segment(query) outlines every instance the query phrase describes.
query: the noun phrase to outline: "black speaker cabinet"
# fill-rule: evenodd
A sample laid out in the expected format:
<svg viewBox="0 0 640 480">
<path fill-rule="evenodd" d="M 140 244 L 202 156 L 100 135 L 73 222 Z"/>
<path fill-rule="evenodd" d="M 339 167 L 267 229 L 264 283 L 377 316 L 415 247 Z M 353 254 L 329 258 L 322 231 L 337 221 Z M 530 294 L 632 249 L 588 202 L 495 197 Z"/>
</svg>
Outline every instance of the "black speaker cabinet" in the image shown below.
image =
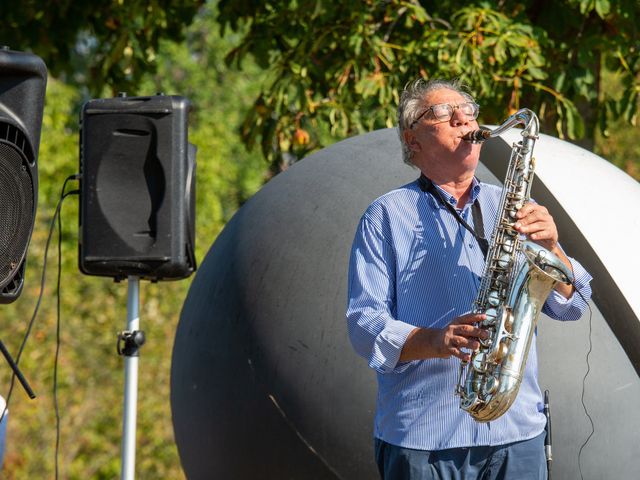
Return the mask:
<svg viewBox="0 0 640 480">
<path fill-rule="evenodd" d="M 47 78 L 47 70 L 43 60 L 32 54 L 22 52 L 12 51 L 6 47 L 0 47 L 0 303 L 10 303 L 17 299 L 23 289 L 27 251 L 33 229 L 36 211 L 38 182 L 37 163 Z"/>
<path fill-rule="evenodd" d="M 129 276 L 155 281 L 170 280 L 185 278 L 195 271 L 195 147 L 188 142 L 188 122 L 189 102 L 185 97 L 157 95 L 146 97 L 121 97 L 92 100 L 84 105 L 81 114 L 80 151 L 80 216 L 79 267 L 83 274 L 112 277 L 119 280 Z"/>
</svg>

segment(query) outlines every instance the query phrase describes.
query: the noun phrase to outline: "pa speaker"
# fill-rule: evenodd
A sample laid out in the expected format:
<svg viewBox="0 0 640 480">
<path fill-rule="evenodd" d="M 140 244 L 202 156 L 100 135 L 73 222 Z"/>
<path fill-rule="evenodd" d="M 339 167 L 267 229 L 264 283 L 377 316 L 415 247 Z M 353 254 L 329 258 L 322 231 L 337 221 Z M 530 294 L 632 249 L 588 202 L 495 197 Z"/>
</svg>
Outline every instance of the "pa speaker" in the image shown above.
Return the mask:
<svg viewBox="0 0 640 480">
<path fill-rule="evenodd" d="M 80 208 L 79 267 L 83 274 L 112 277 L 118 280 L 130 276 L 156 281 L 186 278 L 195 271 L 195 166 L 196 148 L 188 142 L 188 113 L 191 105 L 185 97 L 157 95 L 146 97 L 121 97 L 91 100 L 84 105 L 81 113 L 80 146 Z"/>
<path fill-rule="evenodd" d="M 10 50 L 3 46 L 0 50 L 0 303 L 10 303 L 17 299 L 23 289 L 27 251 L 33 229 L 37 204 L 37 190 L 38 186 L 37 163 L 47 78 L 47 69 L 42 59 L 32 54 Z"/>
</svg>

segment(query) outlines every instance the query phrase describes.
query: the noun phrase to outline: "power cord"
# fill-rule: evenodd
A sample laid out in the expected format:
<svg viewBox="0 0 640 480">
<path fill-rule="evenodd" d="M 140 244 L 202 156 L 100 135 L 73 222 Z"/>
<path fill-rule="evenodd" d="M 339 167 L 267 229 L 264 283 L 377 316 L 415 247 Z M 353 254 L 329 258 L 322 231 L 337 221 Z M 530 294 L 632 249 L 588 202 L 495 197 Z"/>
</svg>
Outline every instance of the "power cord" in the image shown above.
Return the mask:
<svg viewBox="0 0 640 480">
<path fill-rule="evenodd" d="M 593 343 L 592 342 L 592 322 L 593 312 L 589 304 L 584 297 L 574 285 L 574 288 L 581 298 L 586 304 L 589 310 L 589 332 L 588 336 L 589 342 L 589 348 L 586 355 L 586 360 L 587 370 L 582 380 L 581 403 L 584 411 L 590 423 L 591 431 L 584 442 L 579 449 L 578 458 L 578 465 L 581 479 L 584 479 L 581 466 L 581 458 L 582 452 L 594 434 L 595 430 L 593 419 L 588 412 L 585 402 L 586 382 L 587 377 L 590 372 L 590 368 L 589 357 L 592 352 Z"/>
<path fill-rule="evenodd" d="M 589 348 L 586 355 L 586 360 L 587 370 L 582 380 L 581 402 L 584 412 L 590 423 L 591 431 L 579 449 L 578 458 L 578 464 L 580 476 L 582 480 L 584 479 L 581 467 L 581 458 L 582 452 L 596 431 L 593 420 L 589 413 L 585 403 L 586 383 L 586 379 L 590 372 L 590 368 L 589 357 L 592 352 L 593 343 L 592 340 L 592 322 L 593 312 L 588 301 L 579 290 L 575 282 L 575 281 L 570 280 L 571 285 L 573 286 L 575 291 L 586 305 L 589 311 L 589 320 L 588 325 L 589 331 L 588 336 L 589 344 Z M 551 264 L 545 264 L 544 268 L 551 268 L 558 271 L 563 277 L 564 275 L 561 269 Z"/>
</svg>

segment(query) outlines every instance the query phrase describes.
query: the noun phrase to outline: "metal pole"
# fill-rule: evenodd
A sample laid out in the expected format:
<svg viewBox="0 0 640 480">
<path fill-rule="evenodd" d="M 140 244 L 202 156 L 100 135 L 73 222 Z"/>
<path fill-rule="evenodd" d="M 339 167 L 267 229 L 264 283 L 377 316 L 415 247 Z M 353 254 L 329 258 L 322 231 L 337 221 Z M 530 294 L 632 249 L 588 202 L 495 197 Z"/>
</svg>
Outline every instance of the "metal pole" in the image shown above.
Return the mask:
<svg viewBox="0 0 640 480">
<path fill-rule="evenodd" d="M 138 332 L 139 324 L 139 278 L 134 276 L 128 276 L 127 327 L 125 341 L 125 377 L 124 410 L 122 456 L 121 479 L 126 480 L 133 480 L 135 476 L 136 422 L 137 418 L 138 358 L 137 347 L 132 355 L 127 349 L 127 338 L 131 338 L 131 334 Z"/>
<path fill-rule="evenodd" d="M 544 443 L 545 449 L 545 455 L 547 463 L 547 471 L 548 475 L 546 479 L 551 480 L 552 454 L 552 441 L 551 418 L 550 409 L 549 394 L 549 390 L 545 390 L 544 395 L 544 413 L 546 417 L 547 422 L 545 428 L 545 439 Z"/>
</svg>

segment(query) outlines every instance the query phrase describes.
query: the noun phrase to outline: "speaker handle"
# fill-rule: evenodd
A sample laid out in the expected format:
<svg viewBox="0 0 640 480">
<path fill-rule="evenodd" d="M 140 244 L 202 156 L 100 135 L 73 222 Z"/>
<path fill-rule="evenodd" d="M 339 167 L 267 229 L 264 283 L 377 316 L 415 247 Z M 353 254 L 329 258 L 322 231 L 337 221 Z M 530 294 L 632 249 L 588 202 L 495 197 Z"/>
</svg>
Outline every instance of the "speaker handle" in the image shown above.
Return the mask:
<svg viewBox="0 0 640 480">
<path fill-rule="evenodd" d="M 196 219 L 191 217 L 191 199 L 195 199 L 195 194 L 192 198 L 191 191 L 193 183 L 193 178 L 196 167 L 196 161 L 197 147 L 189 142 L 188 147 L 188 155 L 187 153 L 188 165 L 185 192 L 185 201 L 187 205 L 187 213 L 186 217 L 188 242 L 187 247 L 187 254 L 195 272 L 197 267 L 195 253 L 195 240 L 193 237 L 192 232 L 196 229 L 192 228 L 192 222 Z"/>
</svg>

